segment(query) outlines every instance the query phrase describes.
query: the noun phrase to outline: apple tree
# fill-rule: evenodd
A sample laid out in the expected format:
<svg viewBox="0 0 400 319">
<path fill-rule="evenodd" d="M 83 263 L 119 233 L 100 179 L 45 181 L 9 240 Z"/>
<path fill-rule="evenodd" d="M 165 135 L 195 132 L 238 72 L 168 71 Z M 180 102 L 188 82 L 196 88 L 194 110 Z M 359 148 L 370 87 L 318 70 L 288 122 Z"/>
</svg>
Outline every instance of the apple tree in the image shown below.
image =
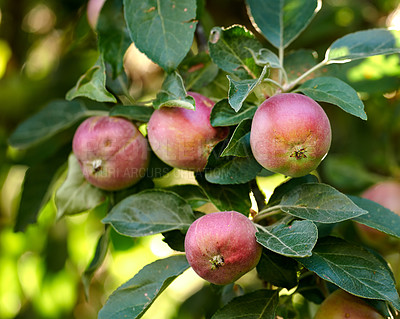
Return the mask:
<svg viewBox="0 0 400 319">
<path fill-rule="evenodd" d="M 87 13 L 97 39 L 97 62 L 65 93 L 65 99 L 51 101 L 40 111 L 20 124 L 9 138 L 9 144 L 16 149 L 27 150 L 43 143 L 51 144 L 55 136 L 63 136 L 68 153 L 61 162 L 50 162 L 39 170 L 29 169 L 25 178 L 15 229 L 20 231 L 35 220 L 45 203 L 55 200 L 58 220 L 76 214 L 86 214 L 98 207 L 104 208 L 104 232 L 93 249 L 94 257 L 81 277 L 87 291 L 93 276 L 101 266 L 109 248 L 110 230 L 134 239 L 160 234 L 175 253 L 149 264 L 111 294 L 98 313 L 98 318 L 140 318 L 175 279 L 190 268 L 194 269 L 213 290 L 215 312 L 206 316 L 214 319 L 231 318 L 311 318 L 334 290 L 342 291 L 350 307 L 361 307 L 374 318 L 392 318 L 400 312 L 400 300 L 395 281 L 399 272 L 386 258 L 386 252 L 363 241 L 359 233 L 363 227 L 382 234 L 395 248 L 400 237 L 400 216 L 386 202 L 360 195 L 360 190 L 376 179 L 337 155 L 340 144 L 363 146 L 368 159 L 376 154 L 368 150 L 368 136 L 352 134 L 356 128 L 362 129 L 368 117 L 380 115 L 373 110 L 367 115 L 360 87 L 354 87 L 339 74 L 338 69 L 374 57 L 397 56 L 400 52 L 400 30 L 386 28 L 362 29 L 332 39 L 321 58 L 308 48 L 292 49 L 299 37 L 316 32 L 318 25 L 308 28 L 321 10 L 322 2 L 315 0 L 246 0 L 247 18 L 253 24 L 211 25 L 205 2 L 193 0 L 112 0 L 102 1 L 90 0 Z M 134 95 L 136 68 L 128 69 L 131 47 L 143 53 L 162 74 L 162 83 L 152 91 Z M 164 186 L 157 181 L 170 174 L 183 171 L 192 181 Z M 283 179 L 268 190 L 261 181 L 278 175 Z M 237 279 L 253 274 L 251 285 L 242 285 Z M 323 311 L 333 314 L 340 308 L 327 305 Z M 400 177 L 393 169 L 386 174 L 387 179 Z M 386 89 L 377 85 L 374 92 L 387 93 Z M 296 306 L 296 298 L 303 299 L 303 309 Z M 43 183 L 34 185 L 39 175 Z"/>
</svg>

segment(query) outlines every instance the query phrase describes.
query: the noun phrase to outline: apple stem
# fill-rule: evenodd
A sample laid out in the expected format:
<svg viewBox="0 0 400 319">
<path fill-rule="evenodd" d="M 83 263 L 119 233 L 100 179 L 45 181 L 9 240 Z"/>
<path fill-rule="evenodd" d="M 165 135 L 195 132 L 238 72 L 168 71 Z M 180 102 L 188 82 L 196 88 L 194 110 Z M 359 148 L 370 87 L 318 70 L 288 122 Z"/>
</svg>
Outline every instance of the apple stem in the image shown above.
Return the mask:
<svg viewBox="0 0 400 319">
<path fill-rule="evenodd" d="M 279 205 L 274 206 L 270 207 L 269 207 L 260 211 L 253 219 L 254 222 L 256 223 L 264 219 L 281 213 L 281 210 Z"/>
<path fill-rule="evenodd" d="M 118 75 L 117 80 L 120 85 L 125 96 L 128 100 L 131 103 L 129 104 L 134 104 L 135 102 L 135 101 L 131 95 L 129 91 L 129 89 L 124 81 L 122 79 L 120 75 L 119 77 Z"/>
<path fill-rule="evenodd" d="M 281 66 L 279 70 L 279 83 L 282 84 L 283 77 L 283 73 L 284 67 L 283 68 L 284 56 L 284 50 L 283 46 L 280 46 L 279 49 L 279 58 L 280 66 Z"/>
<path fill-rule="evenodd" d="M 267 78 L 262 81 L 267 82 L 273 84 L 279 88 L 283 91 L 284 89 L 284 87 L 279 83 L 269 78 Z"/>
</svg>

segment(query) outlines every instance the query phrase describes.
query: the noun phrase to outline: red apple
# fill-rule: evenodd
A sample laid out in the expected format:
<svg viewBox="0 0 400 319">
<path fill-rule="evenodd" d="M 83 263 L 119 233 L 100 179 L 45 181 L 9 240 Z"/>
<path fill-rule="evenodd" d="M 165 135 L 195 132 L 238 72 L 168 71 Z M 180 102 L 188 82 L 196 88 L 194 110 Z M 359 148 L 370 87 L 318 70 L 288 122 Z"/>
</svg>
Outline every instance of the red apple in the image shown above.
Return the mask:
<svg viewBox="0 0 400 319">
<path fill-rule="evenodd" d="M 191 110 L 178 107 L 163 107 L 154 111 L 148 123 L 148 137 L 150 145 L 154 152 L 159 158 L 170 166 L 182 169 L 194 171 L 201 171 L 205 168 L 209 155 L 216 144 L 227 137 L 229 129 L 225 127 L 213 128 L 210 123 L 210 114 L 214 103 L 206 97 L 198 93 L 189 92 L 188 94 L 195 99 L 195 110 Z"/>
<path fill-rule="evenodd" d="M 346 318 L 357 319 L 383 319 L 384 317 L 377 312 L 374 308 L 369 305 L 362 299 L 354 295 L 348 293 L 340 289 L 338 289 L 328 296 L 323 302 L 320 306 L 314 318 L 315 319 L 342 319 Z"/>
<path fill-rule="evenodd" d="M 89 0 L 87 6 L 87 17 L 89 24 L 92 28 L 94 31 L 96 28 L 96 27 L 100 13 L 101 10 L 106 0 Z"/>
<path fill-rule="evenodd" d="M 207 214 L 196 220 L 190 227 L 185 238 L 185 249 L 187 260 L 196 273 L 205 280 L 218 285 L 224 285 L 235 281 L 255 267 L 260 259 L 262 251 L 262 247 L 257 243 L 255 238 L 256 228 L 253 222 L 243 215 L 234 211 L 225 211 Z"/>
<path fill-rule="evenodd" d="M 75 133 L 73 140 L 73 151 L 79 163 L 84 176 L 88 182 L 97 187 L 106 190 L 119 190 L 130 186 L 136 183 L 145 175 L 149 159 L 149 153 L 147 141 L 133 123 L 124 118 L 103 116 L 97 116 L 86 119 L 78 128 Z"/>
<path fill-rule="evenodd" d="M 288 176 L 297 177 L 303 176 L 316 169 L 329 150 L 331 142 L 331 128 L 329 120 L 326 114 L 320 105 L 312 99 L 304 95 L 293 93 L 283 93 L 270 97 L 260 105 L 254 116 L 251 129 L 250 142 L 252 151 L 257 161 L 265 168 L 270 171 L 283 174 Z"/>
</svg>

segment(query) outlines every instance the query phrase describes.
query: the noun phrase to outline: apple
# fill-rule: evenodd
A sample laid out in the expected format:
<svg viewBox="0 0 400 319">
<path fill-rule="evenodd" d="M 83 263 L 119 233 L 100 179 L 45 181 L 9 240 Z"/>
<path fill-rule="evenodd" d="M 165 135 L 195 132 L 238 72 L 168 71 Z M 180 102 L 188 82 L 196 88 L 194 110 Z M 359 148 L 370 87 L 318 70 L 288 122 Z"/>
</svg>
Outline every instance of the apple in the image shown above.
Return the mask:
<svg viewBox="0 0 400 319">
<path fill-rule="evenodd" d="M 223 285 L 231 283 L 235 281 L 255 267 L 260 259 L 262 251 L 261 245 L 257 243 L 255 236 L 256 228 L 253 222 L 245 216 L 235 211 L 225 211 L 221 212 L 216 212 L 204 215 L 195 221 L 188 229 L 185 239 L 185 249 L 187 260 L 195 272 L 204 279 L 216 285 Z"/>
<path fill-rule="evenodd" d="M 366 190 L 361 194 L 361 197 L 368 199 L 377 203 L 392 211 L 398 215 L 400 215 L 400 183 L 396 181 L 390 181 L 378 182 Z M 375 229 L 362 224 L 357 223 L 355 224 L 362 239 L 363 239 L 369 244 L 375 247 L 381 246 L 382 243 L 386 242 L 388 235 Z"/>
<path fill-rule="evenodd" d="M 96 27 L 100 13 L 101 10 L 106 0 L 89 0 L 87 6 L 87 17 L 89 24 L 92 28 L 94 30 L 96 30 Z"/>
<path fill-rule="evenodd" d="M 191 110 L 178 107 L 163 107 L 154 111 L 148 123 L 147 131 L 150 145 L 155 154 L 163 161 L 170 166 L 181 169 L 193 171 L 200 171 L 204 170 L 210 153 L 217 143 L 225 139 L 229 133 L 229 129 L 225 127 L 212 127 L 210 123 L 210 114 L 214 104 L 210 99 L 198 93 L 191 92 L 187 93 L 195 99 L 195 110 Z"/>
<path fill-rule="evenodd" d="M 329 120 L 326 114 L 320 105 L 312 99 L 304 95 L 296 93 L 282 93 L 273 96 L 264 101 L 258 108 L 253 119 L 250 136 L 250 143 L 253 154 L 256 160 L 265 168 L 270 171 L 293 177 L 298 177 L 303 176 L 316 169 L 328 152 L 331 144 L 331 128 Z"/>
<path fill-rule="evenodd" d="M 384 317 L 377 312 L 373 307 L 369 305 L 362 299 L 354 295 L 348 293 L 343 290 L 339 289 L 331 294 L 323 301 L 318 310 L 314 318 L 315 319 L 341 319 L 345 318 L 358 319 L 383 319 Z"/>
<path fill-rule="evenodd" d="M 129 187 L 137 182 L 145 175 L 149 160 L 149 150 L 147 140 L 140 132 L 133 123 L 126 119 L 117 117 L 101 116 L 95 116 L 89 118 L 82 122 L 76 131 L 73 138 L 72 149 L 78 161 L 83 174 L 87 181 L 93 185 L 101 189 L 113 191 Z"/>
</svg>

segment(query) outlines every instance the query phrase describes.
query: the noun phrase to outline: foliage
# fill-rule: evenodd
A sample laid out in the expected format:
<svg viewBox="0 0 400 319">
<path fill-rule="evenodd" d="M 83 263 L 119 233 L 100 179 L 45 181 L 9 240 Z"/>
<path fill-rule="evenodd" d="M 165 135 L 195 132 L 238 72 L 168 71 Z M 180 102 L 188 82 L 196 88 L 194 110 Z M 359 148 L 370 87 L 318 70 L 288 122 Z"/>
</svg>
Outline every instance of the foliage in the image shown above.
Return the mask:
<svg viewBox="0 0 400 319">
<path fill-rule="evenodd" d="M 390 74 L 374 81 L 351 81 L 351 70 L 369 70 L 367 64 L 382 58 L 386 60 L 400 56 L 400 31 L 376 26 L 363 30 L 332 32 L 322 48 L 315 46 L 324 58 L 318 61 L 314 52 L 296 46 L 296 42 L 308 46 L 307 35 L 318 37 L 318 24 L 325 25 L 317 16 L 326 14 L 318 0 L 246 0 L 248 15 L 254 26 L 242 20 L 232 26 L 214 25 L 210 17 L 211 7 L 203 1 L 107 0 L 101 12 L 95 32 L 85 28 L 97 41 L 97 50 L 92 58 L 64 91 L 65 98 L 50 99 L 41 110 L 19 123 L 8 139 L 9 148 L 23 158 L 22 163 L 29 166 L 22 185 L 20 204 L 15 217 L 14 230 L 27 232 L 54 201 L 58 221 L 77 215 L 91 215 L 100 230 L 98 242 L 92 248 L 93 258 L 81 272 L 85 293 L 90 298 L 93 277 L 100 272 L 114 237 L 122 241 L 130 237 L 128 245 L 159 233 L 173 251 L 171 255 L 150 263 L 113 292 L 98 312 L 98 318 L 141 318 L 174 280 L 186 274 L 189 267 L 183 252 L 184 236 L 191 223 L 205 212 L 234 210 L 251 217 L 257 227 L 256 239 L 263 247 L 262 258 L 249 279 L 222 287 L 213 286 L 208 295 L 216 296 L 210 303 L 216 309 L 200 314 L 210 318 L 274 318 L 278 315 L 287 318 L 311 318 L 315 303 L 320 303 L 329 291 L 338 287 L 372 302 L 381 313 L 396 315 L 400 312 L 400 298 L 397 290 L 399 270 L 389 267 L 385 255 L 371 250 L 351 230 L 355 223 L 365 224 L 391 236 L 394 242 L 400 238 L 400 217 L 377 203 L 361 198 L 359 192 L 378 180 L 400 176 L 397 164 L 400 153 L 393 149 L 389 140 L 398 136 L 399 92 L 400 82 L 386 81 L 399 76 Z M 151 152 L 151 162 L 146 174 L 140 182 L 125 190 L 108 192 L 95 188 L 84 179 L 70 146 L 75 128 L 86 118 L 95 115 L 119 116 L 132 120 L 146 136 L 146 125 L 155 109 L 171 106 L 194 109 L 194 100 L 186 94 L 190 90 L 198 91 L 216 102 L 210 117 L 210 125 L 230 127 L 230 136 L 214 148 L 204 171 L 184 173 L 165 164 Z M 281 92 L 300 92 L 319 102 L 327 112 L 333 125 L 333 142 L 331 151 L 316 172 L 303 177 L 282 179 L 265 187 L 276 176 L 262 168 L 252 156 L 249 139 L 252 119 L 257 108 L 265 98 Z M 135 91 L 140 62 L 133 65 L 138 69 L 128 70 L 126 60 L 138 58 L 140 50 L 146 57 L 149 68 L 143 75 L 152 81 L 150 68 L 162 81 L 157 88 Z M 397 90 L 385 113 L 380 111 L 386 101 L 382 94 Z M 383 140 L 387 142 L 384 156 L 371 148 Z M 174 178 L 170 184 L 167 179 L 175 173 L 187 174 L 189 183 Z M 72 45 L 80 47 L 79 24 Z M 128 54 L 131 43 L 139 50 L 134 57 Z M 195 294 L 182 303 L 194 303 Z"/>
</svg>

